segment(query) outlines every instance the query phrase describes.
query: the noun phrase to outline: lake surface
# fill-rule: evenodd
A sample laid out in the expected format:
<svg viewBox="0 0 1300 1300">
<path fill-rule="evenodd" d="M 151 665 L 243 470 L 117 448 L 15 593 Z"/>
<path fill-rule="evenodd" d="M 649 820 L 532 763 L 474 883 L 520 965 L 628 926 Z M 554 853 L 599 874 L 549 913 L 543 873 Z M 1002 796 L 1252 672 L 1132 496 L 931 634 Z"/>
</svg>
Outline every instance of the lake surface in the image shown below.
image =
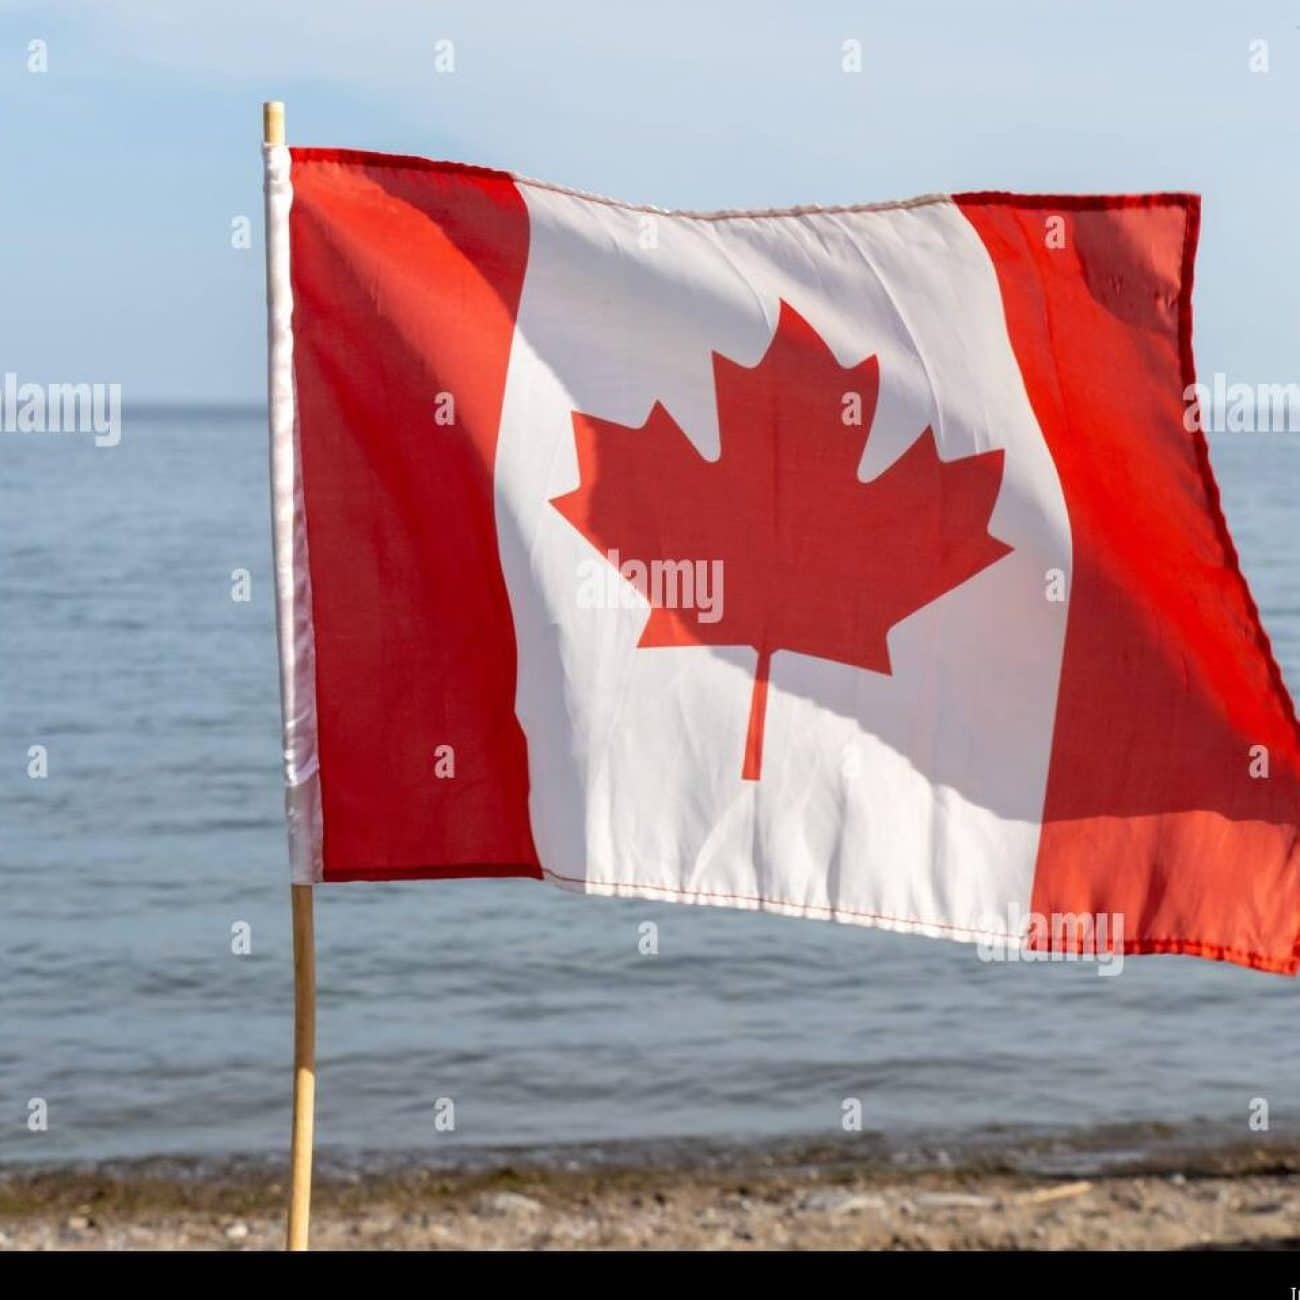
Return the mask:
<svg viewBox="0 0 1300 1300">
<path fill-rule="evenodd" d="M 1129 959 L 1120 978 L 1098 978 L 1094 966 L 981 964 L 971 946 L 749 913 L 574 896 L 527 880 L 338 886 L 318 891 L 320 1145 L 344 1158 L 666 1140 L 836 1138 L 845 1098 L 861 1099 L 864 1127 L 902 1145 L 1042 1131 L 1085 1137 L 1100 1126 L 1130 1126 L 1128 1141 L 1163 1132 L 1248 1139 L 1251 1099 L 1267 1098 L 1273 1132 L 1300 1132 L 1300 999 L 1295 981 L 1188 958 Z M 122 444 L 103 449 L 76 435 L 3 436 L 0 496 L 0 1162 L 280 1152 L 287 1147 L 292 996 L 264 422 L 259 414 L 128 412 Z M 1212 447 L 1229 521 L 1288 682 L 1300 686 L 1300 436 L 1220 435 Z M 48 747 L 49 779 L 27 778 L 28 746 Z M 49 1132 L 27 1131 L 30 1098 L 48 1102 Z M 638 952 L 638 926 L 658 922 L 660 955 Z M 233 570 L 250 571 L 252 601 L 231 600 Z M 439 1097 L 455 1101 L 455 1132 L 435 1128 Z M 232 925 L 251 926 L 251 955 L 232 954 Z"/>
</svg>

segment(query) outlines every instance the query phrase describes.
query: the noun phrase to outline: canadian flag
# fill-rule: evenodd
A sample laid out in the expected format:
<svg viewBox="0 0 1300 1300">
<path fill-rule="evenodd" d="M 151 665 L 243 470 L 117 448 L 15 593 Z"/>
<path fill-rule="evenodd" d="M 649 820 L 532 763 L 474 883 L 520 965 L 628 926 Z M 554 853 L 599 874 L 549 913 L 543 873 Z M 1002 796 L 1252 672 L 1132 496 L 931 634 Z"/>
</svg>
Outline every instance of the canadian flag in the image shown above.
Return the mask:
<svg viewBox="0 0 1300 1300">
<path fill-rule="evenodd" d="M 1080 948 L 1089 938 L 1050 918 L 1108 918 L 1091 939 L 1116 953 L 1176 952 L 1294 973 L 1300 933 L 1300 744 L 1295 713 L 1234 554 L 1194 414 L 1190 299 L 1199 207 L 1192 194 L 1087 197 L 968 194 L 856 207 L 691 214 L 631 206 L 483 169 L 368 152 L 267 148 L 273 506 L 291 854 L 296 882 L 483 876 L 538 876 L 589 893 L 728 905 L 1048 951 Z"/>
</svg>

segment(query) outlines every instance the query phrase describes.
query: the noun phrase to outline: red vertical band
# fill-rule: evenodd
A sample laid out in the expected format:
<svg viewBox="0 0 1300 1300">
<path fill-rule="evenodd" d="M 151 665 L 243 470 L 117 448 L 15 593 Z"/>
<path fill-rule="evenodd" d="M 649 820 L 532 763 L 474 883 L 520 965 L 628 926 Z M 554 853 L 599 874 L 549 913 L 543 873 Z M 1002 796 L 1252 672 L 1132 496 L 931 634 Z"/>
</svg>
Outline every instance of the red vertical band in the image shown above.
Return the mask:
<svg viewBox="0 0 1300 1300">
<path fill-rule="evenodd" d="M 1187 952 L 1293 973 L 1300 922 L 1300 753 L 1295 716 L 1225 526 L 1203 436 L 1186 425 L 1184 391 L 1193 381 L 1190 298 L 1200 202 L 1190 195 L 1084 199 L 990 195 L 957 196 L 996 266 L 1012 342 L 1036 415 L 1060 476 L 1072 531 L 1073 565 L 1066 641 L 1033 902 L 1038 913 L 1123 913 L 1127 952 Z M 1268 775 L 1253 760 L 1265 747 Z"/>
<path fill-rule="evenodd" d="M 497 543 L 493 490 L 496 439 L 528 244 L 527 207 L 509 176 L 488 170 L 342 151 L 292 150 L 291 260 L 294 297 L 294 356 L 302 462 L 313 595 L 325 880 L 540 874 L 529 829 L 526 743 L 514 713 L 516 644 Z"/>
</svg>

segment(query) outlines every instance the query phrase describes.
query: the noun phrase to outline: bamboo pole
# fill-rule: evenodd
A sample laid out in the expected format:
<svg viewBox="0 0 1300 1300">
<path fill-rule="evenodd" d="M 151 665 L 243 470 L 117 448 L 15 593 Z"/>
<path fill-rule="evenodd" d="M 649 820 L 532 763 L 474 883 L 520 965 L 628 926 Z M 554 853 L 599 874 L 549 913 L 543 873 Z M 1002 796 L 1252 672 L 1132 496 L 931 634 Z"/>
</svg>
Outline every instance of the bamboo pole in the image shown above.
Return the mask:
<svg viewBox="0 0 1300 1300">
<path fill-rule="evenodd" d="M 293 884 L 291 888 L 294 991 L 294 1067 L 290 1197 L 286 1246 L 291 1252 L 308 1249 L 313 1149 L 315 1077 L 315 972 L 313 886 Z M 263 103 L 263 140 L 265 145 L 282 146 L 285 142 L 285 115 L 283 102 L 269 101 Z"/>
<path fill-rule="evenodd" d="M 287 1249 L 292 1251 L 308 1250 L 312 1172 L 315 1077 L 315 984 L 313 886 L 295 884 L 291 886 L 295 997 L 294 1042 L 294 1083 L 291 1158 L 291 1189 L 287 1231 Z"/>
<path fill-rule="evenodd" d="M 285 141 L 285 107 L 282 101 L 265 101 L 262 106 L 263 110 L 263 140 L 265 145 L 283 145 Z"/>
</svg>

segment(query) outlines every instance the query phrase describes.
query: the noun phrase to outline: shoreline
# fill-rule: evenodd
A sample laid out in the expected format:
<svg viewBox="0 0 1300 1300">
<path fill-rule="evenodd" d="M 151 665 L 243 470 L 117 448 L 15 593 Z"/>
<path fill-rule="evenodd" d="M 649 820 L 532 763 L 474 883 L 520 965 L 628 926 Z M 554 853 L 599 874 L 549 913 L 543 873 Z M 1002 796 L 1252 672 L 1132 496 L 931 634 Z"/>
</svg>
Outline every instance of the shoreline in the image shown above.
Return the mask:
<svg viewBox="0 0 1300 1300">
<path fill-rule="evenodd" d="M 366 1172 L 325 1160 L 313 1199 L 313 1246 L 322 1249 L 408 1248 L 437 1249 L 970 1249 L 1027 1248 L 1300 1249 L 1300 1139 L 1272 1140 L 1206 1149 L 1187 1147 L 1052 1174 L 993 1151 L 960 1161 L 878 1159 L 825 1146 L 733 1151 L 727 1158 L 681 1163 L 546 1164 L 507 1161 L 488 1168 L 434 1168 L 417 1163 Z M 0 1249 L 279 1249 L 283 1242 L 286 1162 L 154 1160 L 61 1168 L 0 1167 Z"/>
</svg>

